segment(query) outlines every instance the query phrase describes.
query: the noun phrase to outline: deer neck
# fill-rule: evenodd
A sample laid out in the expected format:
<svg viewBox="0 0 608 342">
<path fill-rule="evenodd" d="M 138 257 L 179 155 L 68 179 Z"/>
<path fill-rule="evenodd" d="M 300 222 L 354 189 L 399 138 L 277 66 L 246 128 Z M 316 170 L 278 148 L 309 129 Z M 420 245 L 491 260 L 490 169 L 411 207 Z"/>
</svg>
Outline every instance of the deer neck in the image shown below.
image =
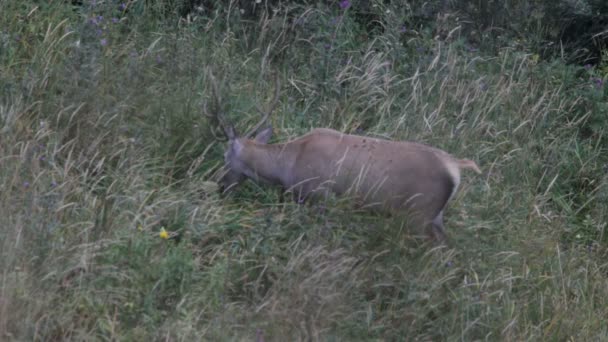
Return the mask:
<svg viewBox="0 0 608 342">
<path fill-rule="evenodd" d="M 285 149 L 284 144 L 272 144 L 274 145 L 261 144 L 254 141 L 247 141 L 241 153 L 241 159 L 246 168 L 245 175 L 255 180 L 277 185 L 286 185 L 288 182 L 288 171 L 293 163 L 291 156 Z"/>
</svg>

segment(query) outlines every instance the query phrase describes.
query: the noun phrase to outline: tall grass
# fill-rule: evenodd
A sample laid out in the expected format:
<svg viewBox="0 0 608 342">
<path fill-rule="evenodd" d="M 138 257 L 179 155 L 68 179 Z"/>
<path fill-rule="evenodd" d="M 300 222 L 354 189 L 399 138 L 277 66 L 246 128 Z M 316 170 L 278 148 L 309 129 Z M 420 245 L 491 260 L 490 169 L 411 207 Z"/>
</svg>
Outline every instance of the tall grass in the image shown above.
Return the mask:
<svg viewBox="0 0 608 342">
<path fill-rule="evenodd" d="M 54 0 L 45 4 L 2 2 L 0 25 L 0 251 L 0 339 L 5 340 L 107 339 L 134 340 L 480 340 L 601 340 L 607 338 L 608 297 L 606 213 L 608 156 L 604 133 L 606 89 L 595 80 L 596 71 L 540 60 L 525 51 L 504 47 L 494 56 L 472 49 L 457 33 L 443 42 L 424 30 L 403 30 L 398 24 L 406 14 L 393 7 L 382 8 L 387 26 L 371 36 L 340 6 L 285 7 L 276 13 L 245 21 L 237 7 L 219 7 L 203 15 L 178 19 L 167 2 L 88 2 L 75 8 Z M 202 113 L 203 105 L 213 99 L 207 69 L 224 80 L 221 92 L 227 117 L 243 132 L 259 119 L 254 106 L 272 97 L 272 73 L 278 73 L 282 85 L 278 107 L 271 119 L 279 142 L 322 126 L 368 136 L 421 141 L 477 161 L 485 172 L 480 177 L 468 173 L 446 216 L 450 247 L 432 248 L 420 242 L 401 220 L 353 210 L 347 201 L 337 199 L 324 209 L 280 202 L 278 190 L 248 182 L 228 198 L 218 196 L 214 176 L 222 161 L 223 144 L 215 139 L 211 120 Z M 168 240 L 158 236 L 162 228 L 170 234 Z"/>
</svg>

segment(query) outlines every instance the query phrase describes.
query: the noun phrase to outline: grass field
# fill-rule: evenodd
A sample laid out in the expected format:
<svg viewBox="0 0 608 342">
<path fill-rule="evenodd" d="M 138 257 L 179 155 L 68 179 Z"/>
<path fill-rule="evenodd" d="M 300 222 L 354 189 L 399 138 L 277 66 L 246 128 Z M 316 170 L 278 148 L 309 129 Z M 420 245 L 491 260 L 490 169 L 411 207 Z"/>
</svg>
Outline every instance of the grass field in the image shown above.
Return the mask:
<svg viewBox="0 0 608 342">
<path fill-rule="evenodd" d="M 384 30 L 370 36 L 342 6 L 295 6 L 247 20 L 235 6 L 180 19 L 167 9 L 168 1 L 94 1 L 75 8 L 62 1 L 0 1 L 0 340 L 112 340 L 225 341 L 506 340 L 596 341 L 608 339 L 608 194 L 607 89 L 608 62 L 585 68 L 542 59 L 515 41 L 490 54 L 468 43 L 448 21 L 434 30 L 402 26 L 410 12 L 396 7 L 382 7 Z M 272 99 L 275 73 L 281 81 L 279 104 L 271 119 L 275 132 L 272 142 L 284 141 L 321 126 L 362 135 L 423 142 L 477 162 L 484 174 L 464 173 L 460 189 L 445 214 L 449 246 L 436 248 L 413 236 L 401 219 L 354 210 L 347 200 L 335 199 L 323 209 L 279 201 L 279 190 L 247 182 L 227 198 L 218 195 L 214 178 L 223 162 L 223 144 L 214 137 L 217 132 L 201 108 L 212 99 L 209 71 L 224 81 L 219 89 L 227 116 L 242 132 L 260 120 L 254 106 Z M 438 29 L 450 33 L 436 39 Z"/>
</svg>

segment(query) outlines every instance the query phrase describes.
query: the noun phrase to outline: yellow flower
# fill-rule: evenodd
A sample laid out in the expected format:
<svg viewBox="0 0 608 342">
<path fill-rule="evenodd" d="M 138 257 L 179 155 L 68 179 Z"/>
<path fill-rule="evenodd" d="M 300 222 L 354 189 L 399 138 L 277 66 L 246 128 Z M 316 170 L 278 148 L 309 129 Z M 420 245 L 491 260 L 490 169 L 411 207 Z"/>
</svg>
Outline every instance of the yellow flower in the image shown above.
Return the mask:
<svg viewBox="0 0 608 342">
<path fill-rule="evenodd" d="M 159 235 L 161 239 L 168 239 L 169 237 L 169 235 L 167 231 L 166 231 L 164 227 L 161 227 L 161 229 Z"/>
<path fill-rule="evenodd" d="M 137 227 L 137 228 L 139 231 L 143 231 L 143 227 L 140 223 Z"/>
<path fill-rule="evenodd" d="M 533 54 L 531 57 L 533 63 L 536 64 L 539 60 L 540 56 L 537 54 Z"/>
</svg>

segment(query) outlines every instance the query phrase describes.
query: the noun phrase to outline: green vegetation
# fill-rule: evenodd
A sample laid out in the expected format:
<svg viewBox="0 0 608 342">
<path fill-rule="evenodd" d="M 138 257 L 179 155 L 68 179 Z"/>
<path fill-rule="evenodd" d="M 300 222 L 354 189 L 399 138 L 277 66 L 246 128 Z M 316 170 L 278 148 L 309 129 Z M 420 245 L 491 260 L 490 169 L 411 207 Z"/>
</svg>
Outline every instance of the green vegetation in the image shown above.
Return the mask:
<svg viewBox="0 0 608 342">
<path fill-rule="evenodd" d="M 0 1 L 0 340 L 254 340 L 258 341 L 325 340 L 607 340 L 608 305 L 608 139 L 605 134 L 608 120 L 608 49 L 591 65 L 569 63 L 567 56 L 547 53 L 547 40 L 534 40 L 555 24 L 542 22 L 549 14 L 515 17 L 499 38 L 492 29 L 475 39 L 488 22 L 473 30 L 454 21 L 460 11 L 437 19 L 423 19 L 411 7 L 369 2 L 296 2 L 241 13 L 238 3 L 200 2 L 187 12 L 174 1 L 85 1 L 77 6 L 64 1 Z M 212 120 L 202 114 L 202 106 L 213 99 L 208 71 L 224 80 L 220 90 L 228 118 L 244 131 L 260 119 L 254 104 L 267 102 L 273 95 L 273 74 L 278 74 L 282 85 L 278 106 L 272 117 L 276 141 L 288 140 L 315 127 L 329 127 L 356 134 L 424 142 L 478 162 L 484 174 L 464 173 L 461 188 L 445 215 L 450 247 L 436 248 L 413 236 L 400 219 L 353 210 L 346 201 L 337 199 L 324 208 L 280 202 L 278 190 L 248 182 L 228 197 L 218 196 L 213 181 L 222 160 L 223 144 L 215 139 Z M 468 24 L 492 11 L 492 7 L 469 9 Z"/>
</svg>

